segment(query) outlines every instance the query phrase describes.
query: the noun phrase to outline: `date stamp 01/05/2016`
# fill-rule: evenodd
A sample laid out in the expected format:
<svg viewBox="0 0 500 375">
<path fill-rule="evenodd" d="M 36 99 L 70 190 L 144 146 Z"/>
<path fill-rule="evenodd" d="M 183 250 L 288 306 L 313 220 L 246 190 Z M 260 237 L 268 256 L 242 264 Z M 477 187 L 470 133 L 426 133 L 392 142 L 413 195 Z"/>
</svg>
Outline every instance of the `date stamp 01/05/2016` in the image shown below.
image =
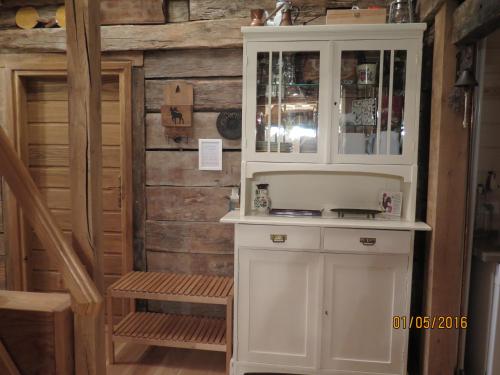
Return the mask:
<svg viewBox="0 0 500 375">
<path fill-rule="evenodd" d="M 444 329 L 466 329 L 468 325 L 468 321 L 466 316 L 394 316 L 392 323 L 394 329 Z"/>
</svg>

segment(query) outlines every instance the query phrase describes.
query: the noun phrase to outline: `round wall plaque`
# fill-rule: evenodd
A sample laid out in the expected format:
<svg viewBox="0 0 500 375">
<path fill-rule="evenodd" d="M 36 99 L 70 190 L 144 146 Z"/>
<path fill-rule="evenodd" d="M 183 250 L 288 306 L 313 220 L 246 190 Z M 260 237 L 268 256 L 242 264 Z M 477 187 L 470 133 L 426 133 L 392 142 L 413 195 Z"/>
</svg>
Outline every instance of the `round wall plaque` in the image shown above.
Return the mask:
<svg viewBox="0 0 500 375">
<path fill-rule="evenodd" d="M 242 112 L 238 109 L 233 110 L 229 110 L 221 112 L 218 117 L 216 123 L 219 134 L 224 138 L 232 140 L 236 140 L 241 138 L 242 124 Z"/>
</svg>

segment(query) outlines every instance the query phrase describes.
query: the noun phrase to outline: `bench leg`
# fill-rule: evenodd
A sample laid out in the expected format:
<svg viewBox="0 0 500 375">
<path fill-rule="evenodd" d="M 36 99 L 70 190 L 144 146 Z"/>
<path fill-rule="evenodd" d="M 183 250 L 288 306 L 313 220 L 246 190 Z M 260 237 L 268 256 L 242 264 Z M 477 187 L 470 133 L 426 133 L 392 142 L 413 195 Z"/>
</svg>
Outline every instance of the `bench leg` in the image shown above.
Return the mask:
<svg viewBox="0 0 500 375">
<path fill-rule="evenodd" d="M 230 375 L 231 364 L 233 345 L 233 296 L 229 296 L 227 301 L 226 312 L 226 375 Z"/>
<path fill-rule="evenodd" d="M 106 311 L 107 315 L 107 350 L 108 364 L 112 366 L 115 362 L 115 357 L 113 337 L 113 324 L 112 301 L 112 297 L 108 291 L 108 296 L 106 297 L 107 303 L 107 307 Z"/>
</svg>

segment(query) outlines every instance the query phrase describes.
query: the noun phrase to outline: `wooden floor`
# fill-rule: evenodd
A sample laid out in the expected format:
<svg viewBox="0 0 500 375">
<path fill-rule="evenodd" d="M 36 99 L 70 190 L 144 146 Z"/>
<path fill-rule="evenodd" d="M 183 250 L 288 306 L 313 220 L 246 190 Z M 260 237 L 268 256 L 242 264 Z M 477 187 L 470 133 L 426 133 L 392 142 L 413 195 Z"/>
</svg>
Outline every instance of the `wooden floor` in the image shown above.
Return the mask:
<svg viewBox="0 0 500 375">
<path fill-rule="evenodd" d="M 225 375 L 225 353 L 167 348 L 161 347 L 149 347 L 135 344 L 125 343 L 116 345 L 116 364 L 108 367 L 107 375 L 216 375 Z"/>
</svg>

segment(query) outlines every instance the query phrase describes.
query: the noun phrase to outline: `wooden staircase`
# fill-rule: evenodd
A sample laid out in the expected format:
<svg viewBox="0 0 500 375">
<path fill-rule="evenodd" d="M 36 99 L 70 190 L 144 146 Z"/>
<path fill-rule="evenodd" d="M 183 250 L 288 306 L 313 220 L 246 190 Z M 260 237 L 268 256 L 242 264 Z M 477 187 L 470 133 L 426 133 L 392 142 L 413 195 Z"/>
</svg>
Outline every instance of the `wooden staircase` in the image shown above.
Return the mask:
<svg viewBox="0 0 500 375">
<path fill-rule="evenodd" d="M 124 341 L 150 345 L 226 352 L 226 373 L 229 374 L 230 362 L 232 355 L 232 335 L 233 295 L 234 283 L 232 277 L 227 277 L 149 272 L 131 272 L 123 277 L 108 288 L 107 301 L 107 308 L 112 312 L 112 298 L 118 298 L 139 299 L 221 305 L 226 305 L 226 319 L 221 318 L 133 311 L 113 327 L 112 314 L 108 313 L 108 360 L 110 364 L 114 363 L 114 342 Z"/>
</svg>

